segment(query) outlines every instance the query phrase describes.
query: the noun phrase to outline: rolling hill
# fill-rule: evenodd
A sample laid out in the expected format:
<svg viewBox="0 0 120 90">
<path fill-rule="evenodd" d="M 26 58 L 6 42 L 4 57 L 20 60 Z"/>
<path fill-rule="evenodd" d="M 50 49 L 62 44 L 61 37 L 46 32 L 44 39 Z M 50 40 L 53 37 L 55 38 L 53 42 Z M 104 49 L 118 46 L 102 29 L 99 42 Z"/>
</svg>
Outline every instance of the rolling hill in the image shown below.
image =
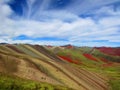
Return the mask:
<svg viewBox="0 0 120 90">
<path fill-rule="evenodd" d="M 1 44 L 0 47 L 0 74 L 2 78 L 0 78 L 0 85 L 0 89 L 5 90 L 6 90 L 2 88 L 8 88 L 6 89 L 9 90 L 17 90 L 14 88 L 18 87 L 22 88 L 22 90 L 70 90 L 108 90 L 112 89 L 118 85 L 120 77 L 119 68 L 120 64 L 119 63 L 120 57 L 109 54 L 109 55 L 104 53 L 100 50 L 96 48 L 84 47 L 76 47 L 69 45 L 60 47 L 50 46 L 31 45 L 29 44 Z M 8 84 L 4 82 L 5 80 L 10 83 L 8 83 Z M 26 87 L 25 85 L 21 83 L 25 83 Z M 114 81 L 116 84 L 114 85 Z M 16 85 L 14 84 L 17 83 Z"/>
</svg>

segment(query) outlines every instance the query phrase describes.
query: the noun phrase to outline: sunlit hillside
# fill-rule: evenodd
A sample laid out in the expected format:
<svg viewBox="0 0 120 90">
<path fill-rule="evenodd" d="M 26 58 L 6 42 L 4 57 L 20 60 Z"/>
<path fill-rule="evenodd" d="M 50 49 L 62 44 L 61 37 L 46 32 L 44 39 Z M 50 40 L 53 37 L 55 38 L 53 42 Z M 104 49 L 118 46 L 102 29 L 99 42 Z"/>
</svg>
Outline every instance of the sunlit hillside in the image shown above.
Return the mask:
<svg viewBox="0 0 120 90">
<path fill-rule="evenodd" d="M 119 71 L 119 66 L 120 64 L 115 61 L 114 62 L 110 60 L 103 59 L 103 57 L 98 57 L 93 55 L 95 54 L 91 53 L 87 53 L 93 49 L 74 47 L 70 48 L 66 47 L 57 47 L 51 46 L 53 47 L 36 45 L 24 44 L 1 44 L 0 47 L 0 69 L 1 77 L 0 82 L 1 89 L 5 89 L 6 88 L 9 90 L 14 90 L 10 88 L 26 88 L 22 90 L 28 90 L 29 87 L 33 90 L 37 90 L 43 88 L 49 88 L 46 90 L 97 90 L 108 90 L 113 87 L 112 86 L 112 82 L 113 84 L 115 78 L 115 83 L 119 83 L 120 76 Z M 25 83 L 26 82 L 25 86 L 21 83 Z M 9 83 L 5 83 L 6 80 Z M 119 58 L 119 55 L 118 57 L 115 58 Z M 100 56 L 102 55 L 101 53 Z M 115 87 L 118 88 L 120 87 Z"/>
</svg>

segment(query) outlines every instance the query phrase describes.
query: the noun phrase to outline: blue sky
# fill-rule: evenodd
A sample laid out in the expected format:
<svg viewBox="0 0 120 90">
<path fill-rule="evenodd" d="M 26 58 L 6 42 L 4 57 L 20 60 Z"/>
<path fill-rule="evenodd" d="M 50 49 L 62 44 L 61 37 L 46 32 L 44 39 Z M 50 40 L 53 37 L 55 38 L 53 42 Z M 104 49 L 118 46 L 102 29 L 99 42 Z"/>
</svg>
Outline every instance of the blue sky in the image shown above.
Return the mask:
<svg viewBox="0 0 120 90">
<path fill-rule="evenodd" d="M 72 44 L 78 46 L 120 46 L 120 0 L 0 0 L 0 13 L 1 11 L 0 18 L 0 42 L 13 43 L 24 43 L 37 44 L 46 45 L 44 44 L 51 45 L 59 45 Z"/>
</svg>

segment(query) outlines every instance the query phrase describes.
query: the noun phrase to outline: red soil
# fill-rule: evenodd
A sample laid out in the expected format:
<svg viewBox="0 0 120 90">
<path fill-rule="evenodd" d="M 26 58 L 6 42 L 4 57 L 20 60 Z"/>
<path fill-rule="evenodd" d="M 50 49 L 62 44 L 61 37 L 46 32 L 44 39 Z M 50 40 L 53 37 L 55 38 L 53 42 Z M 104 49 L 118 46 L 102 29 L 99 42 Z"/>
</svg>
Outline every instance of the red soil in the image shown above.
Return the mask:
<svg viewBox="0 0 120 90">
<path fill-rule="evenodd" d="M 70 44 L 63 46 L 60 47 L 64 47 L 70 49 L 74 47 L 75 46 L 73 46 Z"/>
<path fill-rule="evenodd" d="M 67 56 L 58 56 L 61 58 L 66 61 L 70 62 L 71 63 L 80 64 L 75 60 L 73 60 Z"/>
<path fill-rule="evenodd" d="M 106 47 L 97 47 L 95 48 L 102 52 L 106 54 L 117 56 L 120 56 L 120 48 L 116 48 Z"/>
<path fill-rule="evenodd" d="M 103 67 L 109 67 L 114 65 L 112 64 L 114 63 L 110 62 L 106 64 L 103 64 Z"/>
<path fill-rule="evenodd" d="M 103 58 L 99 59 L 104 62 L 106 63 L 101 66 L 105 67 L 108 67 L 113 66 L 114 63 L 110 61 Z"/>
<path fill-rule="evenodd" d="M 83 54 L 85 57 L 89 59 L 95 61 L 99 61 L 91 55 L 89 54 Z"/>
<path fill-rule="evenodd" d="M 52 48 L 54 46 L 48 45 L 47 46 L 48 48 Z"/>
<path fill-rule="evenodd" d="M 74 47 L 70 45 L 66 47 L 68 48 L 69 49 L 73 48 Z"/>
<path fill-rule="evenodd" d="M 109 63 L 110 61 L 106 59 L 102 58 L 100 58 L 100 60 L 106 63 Z"/>
</svg>

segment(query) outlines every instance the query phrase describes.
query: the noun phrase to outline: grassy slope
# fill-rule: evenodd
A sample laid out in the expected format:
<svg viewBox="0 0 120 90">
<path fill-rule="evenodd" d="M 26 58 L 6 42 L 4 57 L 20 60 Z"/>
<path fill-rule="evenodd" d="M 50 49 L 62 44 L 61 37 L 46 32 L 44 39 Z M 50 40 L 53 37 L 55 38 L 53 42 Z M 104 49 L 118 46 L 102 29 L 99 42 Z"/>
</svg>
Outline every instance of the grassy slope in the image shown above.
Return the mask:
<svg viewBox="0 0 120 90">
<path fill-rule="evenodd" d="M 43 57 L 45 61 L 46 59 L 46 63 L 49 63 L 49 65 L 48 64 L 46 65 L 44 65 L 45 63 L 41 65 L 47 66 L 45 67 L 49 67 L 46 69 L 50 69 L 47 71 L 51 71 L 51 73 L 54 77 L 58 78 L 58 76 L 60 80 L 61 79 L 63 83 L 67 84 L 66 85 L 71 87 L 71 86 L 77 89 L 79 88 L 83 88 L 81 86 L 82 84 L 78 81 L 77 77 L 73 76 L 71 72 L 67 72 L 69 71 L 67 70 L 60 65 L 62 64 L 54 61 L 55 62 L 50 62 L 53 61 L 49 58 L 45 56 L 41 53 L 34 50 L 34 49 L 27 45 L 24 45 L 24 47 L 25 47 L 38 55 Z M 59 72 L 56 73 L 56 69 L 60 70 L 59 71 Z M 50 66 L 51 64 L 52 66 L 51 68 Z"/>
<path fill-rule="evenodd" d="M 69 75 L 68 73 L 66 73 L 67 71 L 63 71 L 64 70 L 64 67 L 63 70 L 62 69 L 60 69 L 61 68 L 61 66 L 59 66 L 58 64 L 56 65 L 57 67 L 55 67 L 53 66 L 55 64 L 51 65 L 52 63 L 55 63 L 50 61 L 50 60 L 49 63 L 48 62 L 44 62 L 47 61 L 46 59 L 48 59 L 49 60 L 49 58 L 48 58 L 43 55 L 45 57 L 45 61 L 44 60 L 41 60 L 40 59 L 39 60 L 37 58 L 35 59 L 35 58 L 32 59 L 30 56 L 28 57 L 28 56 L 24 56 L 24 57 L 22 57 L 23 60 L 24 58 L 29 58 L 31 61 L 34 62 L 36 65 L 39 66 L 39 68 L 41 69 L 41 65 L 44 66 L 42 68 L 44 68 L 44 69 L 47 68 L 47 71 L 44 70 L 44 73 L 47 72 L 48 75 L 50 76 L 52 72 L 52 75 L 56 76 L 58 78 L 60 79 L 61 78 L 63 80 L 63 82 L 67 83 L 67 86 L 70 86 L 71 85 L 72 87 L 79 88 L 81 87 L 76 84 L 76 82 L 74 81 L 74 79 L 72 79 L 72 78 L 68 77 Z M 60 69 L 60 72 L 58 72 L 58 74 L 55 74 L 56 73 L 56 69 L 58 68 L 58 69 Z M 48 71 L 52 71 L 49 73 Z M 31 51 L 30 49 L 28 52 Z M 13 53 L 11 55 L 13 55 L 14 56 Z M 55 83 L 55 81 L 52 82 Z M 72 86 L 73 84 L 74 86 Z M 71 81 L 71 80 L 73 80 Z M 28 50 L 28 49 L 27 49 Z M 33 53 L 33 52 L 32 53 Z M 41 55 L 41 54 L 40 54 Z M 21 66 L 22 66 L 22 65 Z M 59 66 L 59 67 L 58 66 Z M 23 68 L 23 67 L 22 67 Z M 60 67 L 60 68 L 59 67 Z"/>
<path fill-rule="evenodd" d="M 38 82 L 25 79 L 22 79 L 15 76 L 8 75 L 1 73 L 0 74 L 0 90 L 74 90 L 72 89 L 61 86 L 55 85 L 57 86 L 53 85 L 46 83 Z"/>
<path fill-rule="evenodd" d="M 100 66 L 101 61 L 100 63 L 99 63 L 92 60 L 90 60 L 87 58 L 83 56 L 82 52 L 78 51 L 79 50 L 69 49 L 63 49 L 65 50 L 61 50 L 56 54 L 59 55 L 66 56 L 70 56 L 73 60 L 77 60 L 79 62 L 83 62 L 81 63 L 85 65 L 86 66 L 91 67 L 95 67 L 97 66 L 95 65 Z"/>
<path fill-rule="evenodd" d="M 88 48 L 84 47 L 86 48 L 82 47 L 84 48 L 78 48 L 77 50 L 73 49 L 62 49 L 57 52 L 57 55 L 61 55 L 70 57 L 70 55 L 72 59 L 77 58 L 79 59 L 76 59 L 82 61 L 83 64 L 79 65 L 76 65 L 76 66 L 87 69 L 88 70 L 94 72 L 99 73 L 109 78 L 109 81 L 108 82 L 111 88 L 109 89 L 114 90 L 119 90 L 120 88 L 120 83 L 119 85 L 120 81 L 120 64 L 118 63 L 116 63 L 112 62 L 115 63 L 111 66 L 105 67 L 103 67 L 103 64 L 107 63 L 105 62 L 100 59 L 101 57 L 104 58 L 111 59 L 111 56 L 113 60 L 114 61 L 119 60 L 120 60 L 120 57 L 113 56 L 107 55 L 102 53 L 97 50 L 94 50 L 94 52 L 90 52 L 92 51 L 92 48 L 86 47 Z M 95 57 L 99 62 L 91 61 L 90 60 L 85 58 L 82 54 L 83 53 L 88 53 L 94 55 Z M 107 61 L 109 62 L 113 61 L 112 60 L 111 61 Z M 53 49 L 52 51 L 54 51 Z"/>
<path fill-rule="evenodd" d="M 99 58 L 104 58 L 110 61 L 113 61 L 113 62 L 120 62 L 120 56 L 114 55 L 114 54 L 113 55 L 107 54 L 107 53 L 103 53 L 102 51 L 99 50 L 99 49 L 96 49 L 96 48 L 91 48 L 91 47 L 82 47 L 78 49 L 83 53 L 88 53 L 88 54 L 91 54 Z M 117 52 L 117 48 L 113 48 L 113 50 L 109 51 L 109 53 L 116 53 L 117 52 L 117 54 L 120 54 Z M 118 47 L 118 51 L 120 50 Z M 114 50 L 114 49 L 116 49 Z M 107 52 L 108 52 L 108 51 Z M 115 52 L 114 52 L 115 51 Z"/>
<path fill-rule="evenodd" d="M 16 48 L 22 52 L 24 53 L 20 53 L 15 50 L 12 48 L 7 46 L 8 49 L 9 47 L 9 50 L 5 49 L 4 51 L 0 49 L 0 51 L 1 55 L 6 56 L 10 56 L 7 58 L 10 59 L 9 57 L 16 58 L 15 61 L 19 61 L 18 65 L 17 66 L 18 69 L 16 70 L 19 71 L 14 74 L 20 77 L 35 80 L 46 82 L 54 84 L 64 85 L 64 86 L 73 88 L 79 90 L 79 89 L 97 90 L 95 89 L 102 90 L 106 90 L 107 88 L 106 84 L 106 80 L 102 78 L 99 78 L 99 75 L 97 75 L 94 73 L 87 73 L 89 72 L 85 70 L 81 70 L 81 68 L 85 68 L 88 70 L 95 71 L 96 69 L 96 72 L 99 71 L 100 67 L 99 66 L 104 62 L 99 62 L 99 63 L 88 59 L 83 56 L 81 51 L 78 49 L 73 50 L 69 49 L 67 49 L 63 50 L 57 53 L 60 55 L 67 55 L 67 54 L 71 55 L 71 58 L 78 61 L 82 62 L 85 65 L 73 65 L 69 63 L 61 61 L 53 55 L 52 57 L 48 55 L 47 55 L 40 50 L 37 50 L 29 45 L 12 45 Z M 99 60 L 96 56 L 95 58 Z M 94 68 L 95 68 L 95 70 L 91 69 Z M 49 54 L 50 52 L 46 53 Z M 86 75 L 89 74 L 90 76 Z M 42 49 L 43 51 L 45 50 L 43 49 Z M 45 52 L 47 52 L 46 50 Z M 42 81 L 41 79 L 42 77 Z M 3 61 L 3 58 L 2 59 Z M 96 67 L 97 66 L 99 67 Z M 95 77 L 97 78 L 94 78 Z M 43 80 L 44 79 L 46 80 Z"/>
</svg>

